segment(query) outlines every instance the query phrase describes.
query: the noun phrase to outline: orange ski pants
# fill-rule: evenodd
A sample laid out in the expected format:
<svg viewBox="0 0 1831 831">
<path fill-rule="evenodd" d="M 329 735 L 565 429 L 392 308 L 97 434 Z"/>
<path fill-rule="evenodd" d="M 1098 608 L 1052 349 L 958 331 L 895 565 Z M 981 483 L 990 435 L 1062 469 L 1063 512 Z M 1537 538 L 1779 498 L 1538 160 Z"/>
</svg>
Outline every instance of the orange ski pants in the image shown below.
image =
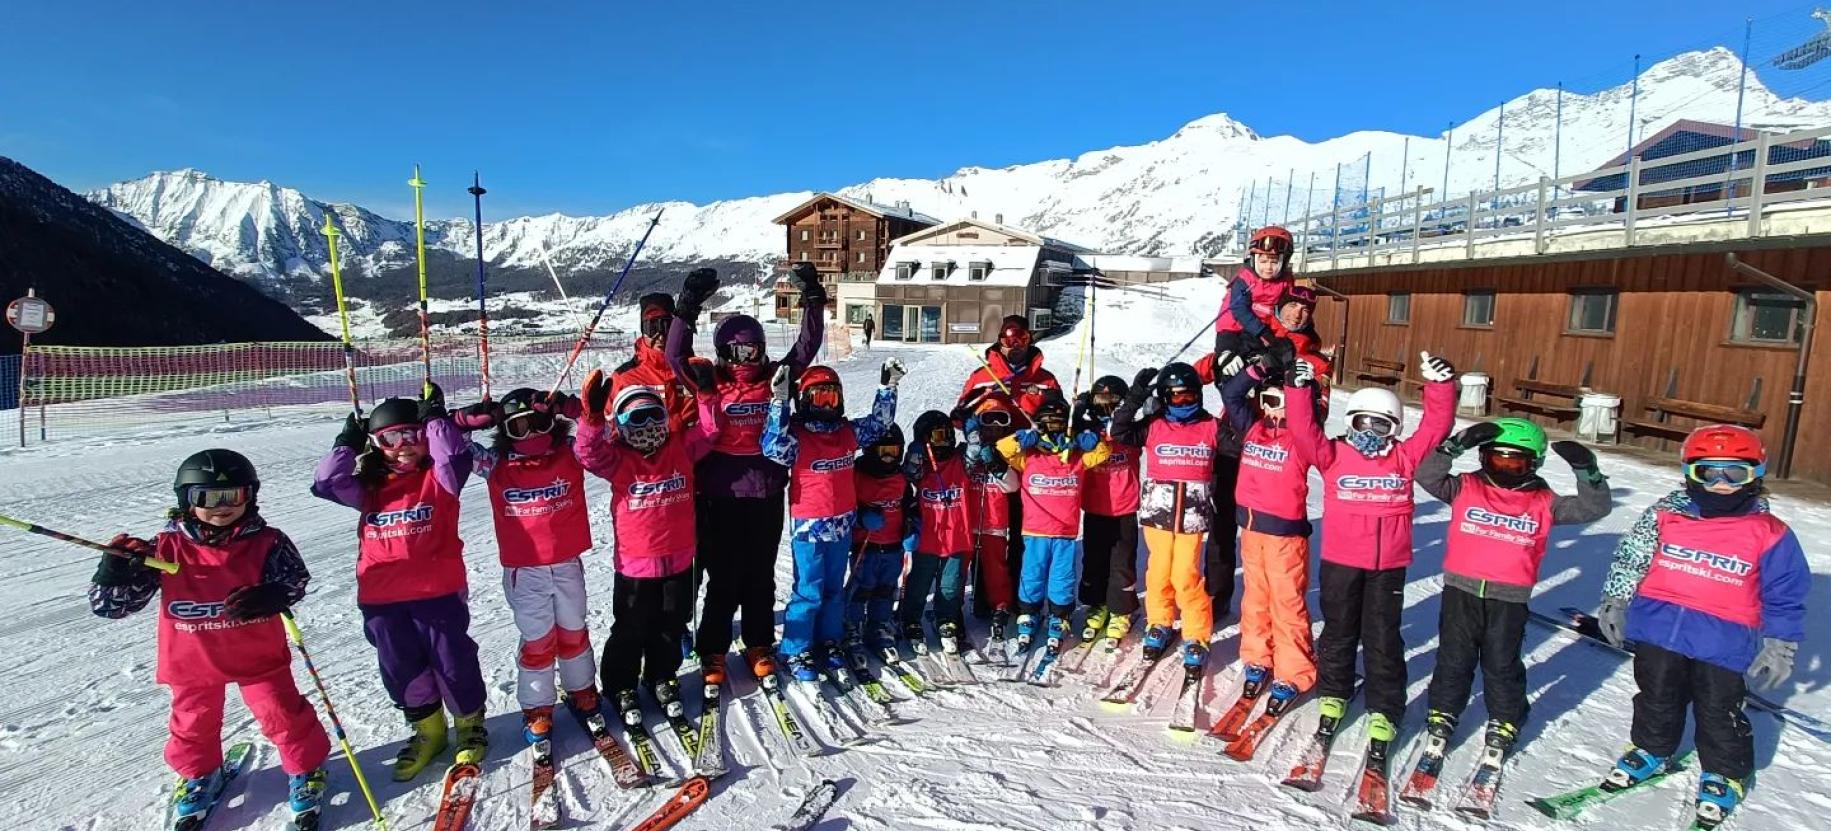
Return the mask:
<svg viewBox="0 0 1831 831">
<path fill-rule="evenodd" d="M 1240 625 L 1241 633 L 1240 652 L 1243 662 L 1271 667 L 1275 678 L 1286 681 L 1304 693 L 1316 683 L 1317 675 L 1307 601 L 1310 551 L 1307 537 L 1274 535 L 1242 529 L 1241 536 L 1244 582 Z"/>
<path fill-rule="evenodd" d="M 1213 605 L 1202 573 L 1203 533 L 1179 533 L 1147 526 L 1141 528 L 1147 546 L 1146 595 L 1147 622 L 1153 626 L 1170 626 L 1180 615 L 1182 639 L 1207 647 L 1213 628 Z"/>
</svg>

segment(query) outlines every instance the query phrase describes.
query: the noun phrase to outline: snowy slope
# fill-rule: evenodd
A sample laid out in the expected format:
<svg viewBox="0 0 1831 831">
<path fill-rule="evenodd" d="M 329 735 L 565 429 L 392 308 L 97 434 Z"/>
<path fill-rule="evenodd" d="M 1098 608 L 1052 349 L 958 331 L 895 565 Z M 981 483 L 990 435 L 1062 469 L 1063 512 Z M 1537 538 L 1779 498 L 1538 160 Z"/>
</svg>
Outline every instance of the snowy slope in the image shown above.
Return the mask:
<svg viewBox="0 0 1831 831">
<path fill-rule="evenodd" d="M 1304 796 L 1276 786 L 1298 739 L 1314 723 L 1313 706 L 1298 711 L 1249 766 L 1227 761 L 1213 747 L 1170 735 L 1166 700 L 1146 714 L 1103 708 L 1089 680 L 1066 675 L 1059 689 L 989 684 L 898 705 L 913 724 L 887 728 L 878 743 L 806 760 L 789 757 L 774 732 L 754 728 L 742 697 L 728 709 L 732 772 L 684 828 L 758 828 L 782 821 L 805 790 L 823 777 L 839 780 L 843 791 L 824 828 L 923 830 L 1306 829 L 1349 826 L 1341 802 L 1363 728 L 1358 720 L 1344 731 L 1324 792 Z M 169 778 L 159 757 L 168 697 L 152 683 L 154 621 L 147 613 L 117 623 L 90 617 L 82 594 L 94 560 L 82 551 L 7 531 L 0 542 L 0 769 L 0 825 L 29 828 L 109 829 L 153 826 Z M 170 470 L 184 455 L 207 446 L 228 445 L 247 452 L 263 471 L 262 510 L 297 541 L 316 575 L 311 596 L 296 610 L 352 740 L 395 828 L 427 828 L 437 782 L 391 783 L 384 768 L 405 732 L 383 695 L 354 603 L 352 514 L 306 495 L 311 468 L 338 429 L 329 412 L 252 428 L 58 444 L 1 452 L 0 511 L 104 539 L 115 530 L 151 531 L 170 498 Z M 1633 686 L 1630 667 L 1604 651 L 1533 626 L 1525 638 L 1534 709 L 1493 829 L 1548 828 L 1521 800 L 1583 783 L 1599 775 L 1625 740 Z M 464 499 L 474 636 L 481 642 L 490 690 L 492 748 L 475 829 L 505 829 L 525 823 L 512 692 L 515 631 L 503 602 L 483 492 L 473 486 Z M 1536 607 L 1595 606 L 1609 550 L 1638 513 L 1676 481 L 1672 466 L 1605 451 L 1617 502 L 1615 513 L 1591 528 L 1557 531 Z M 1206 321 L 1220 294 L 1213 282 L 1191 281 L 1152 293 L 1103 291 L 1094 325 L 1100 375 L 1160 362 Z M 1753 711 L 1760 779 L 1735 829 L 1829 828 L 1831 747 Z M 1421 697 L 1432 663 L 1446 507 L 1420 495 L 1417 561 L 1405 596 L 1412 728 L 1421 721 Z M 840 365 L 847 386 L 860 392 L 874 383 L 877 361 L 894 354 L 909 364 L 898 420 L 907 426 L 923 408 L 947 408 L 975 360 L 967 349 L 879 345 Z M 591 763 L 576 730 L 562 721 L 559 743 L 573 827 L 627 827 L 656 804 L 658 793 L 630 804 Z M 1665 788 L 1597 810 L 1572 827 L 1633 831 L 1681 827 L 1694 779 L 1687 775 Z M 1776 697 L 1820 718 L 1831 714 L 1831 630 L 1817 621 L 1800 657 L 1799 673 Z M 281 828 L 283 780 L 269 747 L 217 827 Z M 1811 609 L 1831 605 L 1831 554 L 1816 542 L 1831 536 L 1831 507 L 1782 497 L 1777 508 L 1808 543 L 1816 575 Z M 334 759 L 328 828 L 359 828 L 367 817 L 346 766 Z M 608 631 L 610 564 L 602 551 L 588 556 L 596 642 Z M 1214 643 L 1213 680 L 1222 695 L 1237 687 L 1237 643 L 1225 628 Z M 1078 331 L 1045 344 L 1051 367 L 1071 382 L 1080 341 Z M 1473 825 L 1447 815 L 1401 810 L 1405 828 L 1466 829 Z M 232 695 L 225 735 L 255 737 L 246 712 Z M 1445 780 L 1458 783 L 1469 771 L 1471 752 L 1451 760 Z M 1546 469 L 1555 488 L 1571 487 L 1568 471 L 1555 459 Z M 609 534 L 602 506 L 593 517 L 600 543 Z M 777 570 L 784 596 L 790 571 L 785 550 Z M 601 481 L 591 480 L 592 504 L 607 504 Z M 751 682 L 738 670 L 733 684 L 747 694 Z M 1484 719 L 1478 695 L 1466 721 Z"/>
<path fill-rule="evenodd" d="M 1315 173 L 1318 209 L 1327 203 L 1338 164 L 1347 182 L 1365 177 L 1370 191 L 1441 187 L 1446 151 L 1452 160 L 1448 190 L 1455 194 L 1493 186 L 1496 143 L 1504 149 L 1500 173 L 1502 186 L 1532 181 L 1556 168 L 1565 174 L 1593 168 L 1626 149 L 1630 109 L 1644 138 L 1680 117 L 1723 122 L 1733 121 L 1742 66 L 1730 50 L 1719 48 L 1679 55 L 1648 67 L 1639 78 L 1639 103 L 1630 103 L 1631 82 L 1590 94 L 1563 95 L 1561 157 L 1555 150 L 1559 119 L 1553 89 L 1535 90 L 1457 125 L 1449 143 L 1441 137 L 1362 131 L 1312 144 L 1289 136 L 1266 137 L 1221 112 L 1196 119 L 1161 140 L 997 169 L 968 166 L 938 180 L 881 178 L 843 188 L 839 193 L 887 204 L 906 200 L 917 210 L 939 217 L 1002 216 L 1011 224 L 1104 251 L 1158 255 L 1211 254 L 1220 251 L 1235 221 L 1245 189 L 1296 176 L 1291 213 L 1302 213 L 1308 174 Z M 351 259 L 386 265 L 411 261 L 411 222 L 381 217 L 352 204 L 331 206 L 270 182 L 225 182 L 192 169 L 154 174 L 91 193 L 92 199 L 131 217 L 164 239 L 231 273 L 275 280 L 318 273 L 324 267 L 323 212 L 335 209 L 345 230 Z M 761 263 L 784 257 L 782 234 L 769 220 L 811 194 L 795 192 L 695 205 L 683 202 L 634 206 L 604 217 L 538 216 L 485 223 L 484 256 L 497 265 L 535 267 L 549 250 L 562 269 L 601 268 L 615 263 L 658 209 L 667 211 L 644 257 L 668 263 L 722 258 Z M 1748 124 L 1774 129 L 1831 123 L 1831 103 L 1778 98 L 1751 71 L 1745 105 Z M 475 239 L 472 223 L 459 219 L 428 222 L 428 245 L 469 258 Z"/>
</svg>

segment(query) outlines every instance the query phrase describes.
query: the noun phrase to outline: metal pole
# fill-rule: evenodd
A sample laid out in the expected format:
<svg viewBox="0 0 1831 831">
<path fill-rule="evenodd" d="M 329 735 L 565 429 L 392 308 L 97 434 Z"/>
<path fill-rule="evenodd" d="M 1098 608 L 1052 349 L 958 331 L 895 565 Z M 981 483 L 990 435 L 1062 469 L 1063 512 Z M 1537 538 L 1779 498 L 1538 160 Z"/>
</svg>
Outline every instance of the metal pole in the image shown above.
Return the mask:
<svg viewBox="0 0 1831 831">
<path fill-rule="evenodd" d="M 480 184 L 480 178 L 474 170 L 473 185 L 466 190 L 473 195 L 475 208 L 477 287 L 477 298 L 479 309 L 480 361 L 482 398 L 489 401 L 491 394 L 490 359 L 487 300 L 487 282 L 483 250 L 483 225 L 481 215 L 481 198 L 487 191 Z"/>
<path fill-rule="evenodd" d="M 1293 166 L 1287 176 L 1287 183 L 1285 203 L 1282 213 L 1281 223 L 1288 223 L 1290 210 L 1295 171 Z"/>
<path fill-rule="evenodd" d="M 1304 211 L 1304 235 L 1307 241 L 1309 223 L 1312 207 L 1314 188 L 1315 171 L 1313 169 L 1310 173 L 1308 186 L 1306 190 L 1306 199 Z"/>
<path fill-rule="evenodd" d="M 1500 181 L 1503 142 L 1504 136 L 1504 114 L 1505 101 L 1500 104 L 1496 127 L 1496 155 L 1494 181 L 1493 187 L 1494 195 L 1491 205 L 1491 210 L 1499 210 L 1499 192 L 1501 188 Z"/>
<path fill-rule="evenodd" d="M 1801 300 L 1805 305 L 1801 339 L 1797 353 L 1795 375 L 1788 399 L 1788 408 L 1776 473 L 1779 479 L 1789 478 L 1795 450 L 1801 410 L 1805 400 L 1805 389 L 1814 331 L 1816 311 L 1816 299 L 1814 294 L 1743 262 L 1733 252 L 1726 255 L 1727 264 L 1733 269 Z"/>
<path fill-rule="evenodd" d="M 1627 152 L 1631 155 L 1635 144 L 1635 124 L 1639 83 L 1640 65 L 1641 56 L 1637 53 L 1634 57 L 1634 70 L 1630 103 L 1630 110 L 1628 122 Z"/>
<path fill-rule="evenodd" d="M 1447 205 L 1449 193 L 1448 183 L 1450 174 L 1451 154 L 1453 150 L 1453 131 L 1454 123 L 1450 122 L 1446 129 L 1444 136 L 1446 145 L 1443 178 L 1443 187 L 1439 200 Z"/>
<path fill-rule="evenodd" d="M 1738 89 L 1735 121 L 1731 139 L 1732 146 L 1741 142 L 1740 132 L 1742 124 L 1744 101 L 1748 71 L 1748 58 L 1752 36 L 1752 17 L 1745 21 L 1745 39 L 1741 57 L 1742 64 Z M 1734 179 L 1739 166 L 1739 153 L 1731 151 L 1730 155 L 1729 166 L 1724 185 L 1725 215 L 1733 212 Z"/>
<path fill-rule="evenodd" d="M 26 376 L 31 334 L 22 332 L 22 349 L 20 357 L 18 387 L 18 424 L 19 446 L 24 447 L 26 442 L 27 420 L 27 408 L 25 404 L 26 382 Z M 28 291 L 28 296 L 33 296 L 32 292 Z"/>
<path fill-rule="evenodd" d="M 1409 136 L 1406 136 L 1403 143 L 1402 152 L 1401 180 L 1398 191 L 1401 195 L 1407 192 L 1406 186 L 1408 182 L 1409 142 Z"/>
<path fill-rule="evenodd" d="M 1554 180 L 1561 177 L 1561 139 L 1563 82 L 1559 81 L 1557 89 L 1554 122 L 1554 167 L 1552 176 Z M 1554 185 L 1553 198 L 1559 198 L 1558 187 Z"/>
<path fill-rule="evenodd" d="M 1331 228 L 1330 235 L 1330 251 L 1331 269 L 1335 267 L 1337 259 L 1340 219 L 1340 186 L 1341 164 L 1337 163 L 1336 168 L 1332 202 Z"/>
</svg>

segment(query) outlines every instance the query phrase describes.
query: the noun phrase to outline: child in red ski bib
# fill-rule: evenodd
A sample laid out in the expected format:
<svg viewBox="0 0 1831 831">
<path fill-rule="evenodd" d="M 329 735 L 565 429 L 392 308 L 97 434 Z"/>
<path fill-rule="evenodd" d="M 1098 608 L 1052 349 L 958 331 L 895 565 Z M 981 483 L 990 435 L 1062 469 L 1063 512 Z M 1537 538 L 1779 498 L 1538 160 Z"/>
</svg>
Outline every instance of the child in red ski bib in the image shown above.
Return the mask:
<svg viewBox="0 0 1831 831">
<path fill-rule="evenodd" d="M 464 430 L 495 428 L 490 447 L 473 442 L 474 473 L 486 482 L 503 573 L 503 590 L 521 638 L 517 653 L 516 695 L 523 714 L 524 736 L 531 745 L 549 739 L 555 698 L 555 674 L 573 712 L 583 717 L 600 711 L 594 660 L 586 620 L 586 585 L 582 555 L 593 546 L 584 488 L 584 469 L 571 445 L 571 423 L 582 414 L 578 398 L 521 387 L 508 393 L 500 402 L 485 401 L 459 410 L 453 420 Z"/>
<path fill-rule="evenodd" d="M 963 613 L 965 572 L 973 557 L 975 505 L 969 494 L 967 470 L 952 421 L 945 413 L 930 409 L 916 419 L 913 430 L 914 437 L 902 470 L 915 494 L 918 535 L 898 612 L 903 638 L 913 644 L 925 644 L 927 636 L 921 618 L 932 594 L 934 598 L 936 626 L 944 650 L 958 655 L 972 648 L 965 632 Z"/>
<path fill-rule="evenodd" d="M 1088 391 L 1077 398 L 1076 432 L 1091 431 L 1105 439 L 1109 452 L 1104 463 L 1089 469 L 1083 497 L 1084 526 L 1083 561 L 1079 600 L 1090 608 L 1081 633 L 1083 642 L 1103 637 L 1115 645 L 1127 635 L 1138 607 L 1137 580 L 1138 511 L 1141 495 L 1142 448 L 1117 442 L 1110 437 L 1112 415 L 1131 390 L 1123 378 L 1108 375 L 1097 379 Z"/>
<path fill-rule="evenodd" d="M 624 719 L 641 719 L 637 689 L 639 680 L 647 683 L 661 708 L 671 717 L 683 715 L 676 676 L 683 659 L 683 643 L 693 603 L 692 565 L 696 548 L 694 490 L 695 464 L 711 452 L 719 429 L 719 396 L 715 387 L 696 391 L 696 420 L 681 432 L 666 408 L 664 390 L 645 386 L 622 386 L 611 399 L 610 387 L 601 371 L 593 371 L 582 389 L 585 413 L 573 447 L 586 470 L 610 482 L 615 580 L 612 591 L 613 625 L 601 659 L 601 682 Z"/>
<path fill-rule="evenodd" d="M 200 452 L 182 462 L 173 481 L 178 504 L 165 529 L 149 541 L 120 534 L 111 541 L 111 547 L 179 565 L 176 573 L 164 573 L 145 566 L 141 559 L 104 554 L 88 594 L 93 613 L 104 618 L 125 618 L 159 596 L 157 682 L 171 689 L 172 705 L 164 758 L 180 777 L 171 807 L 174 820 L 200 823 L 214 804 L 216 787 L 235 771 L 225 770 L 221 734 L 226 685 L 234 683 L 265 736 L 279 749 L 281 766 L 289 776 L 290 803 L 295 815 L 316 814 L 325 785 L 329 740 L 309 702 L 297 691 L 291 672 L 290 655 L 279 615 L 304 598 L 311 575 L 287 535 L 265 523 L 254 504 L 260 483 L 253 465 L 239 453 L 219 449 Z"/>
<path fill-rule="evenodd" d="M 904 540 L 916 525 L 916 500 L 902 467 L 906 441 L 900 428 L 893 424 L 874 444 L 860 451 L 854 477 L 859 519 L 854 531 L 856 553 L 847 586 L 846 643 L 856 669 L 867 645 L 874 649 L 895 648 L 891 615 L 905 567 Z"/>
<path fill-rule="evenodd" d="M 463 541 L 458 532 L 459 495 L 473 463 L 469 444 L 447 414 L 441 389 L 430 383 L 421 401 L 393 398 L 378 403 L 365 420 L 350 415 L 331 452 L 317 466 L 312 494 L 360 511 L 356 576 L 358 607 L 363 616 L 365 636 L 377 650 L 384 688 L 414 731 L 394 762 L 393 779 L 408 782 L 436 758 L 449 743 L 445 708 L 451 710 L 459 763 L 479 764 L 489 744 L 484 721 L 486 694 L 475 641 L 470 637 Z"/>
<path fill-rule="evenodd" d="M 1017 499 L 1015 482 L 1007 475 L 1009 466 L 995 448 L 998 441 L 1014 432 L 1026 417 L 1004 396 L 989 396 L 971 408 L 957 408 L 955 416 L 965 437 L 964 460 L 968 477 L 967 493 L 973 515 L 972 563 L 976 610 L 981 617 L 990 616 L 990 639 L 1001 644 L 1007 639 L 1015 614 L 1016 594 L 1011 561 L 1016 544 L 1012 541 L 1012 502 Z"/>
</svg>

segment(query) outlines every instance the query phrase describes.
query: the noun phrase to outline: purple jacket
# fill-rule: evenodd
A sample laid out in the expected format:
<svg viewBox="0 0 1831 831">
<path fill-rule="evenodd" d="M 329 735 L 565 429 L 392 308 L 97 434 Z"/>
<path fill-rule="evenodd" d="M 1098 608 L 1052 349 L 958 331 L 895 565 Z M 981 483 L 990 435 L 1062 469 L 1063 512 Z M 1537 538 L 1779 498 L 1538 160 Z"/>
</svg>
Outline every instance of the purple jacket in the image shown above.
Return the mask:
<svg viewBox="0 0 1831 831">
<path fill-rule="evenodd" d="M 460 494 L 472 467 L 473 459 L 468 439 L 447 417 L 428 422 L 426 429 L 433 472 L 440 486 L 454 496 Z M 368 494 L 367 489 L 354 476 L 357 451 L 340 445 L 322 459 L 315 470 L 311 493 L 320 498 L 362 511 Z"/>
<path fill-rule="evenodd" d="M 755 455 L 740 455 L 714 451 L 697 464 L 695 473 L 699 496 L 720 498 L 780 499 L 788 484 L 788 470 L 762 456 L 760 440 Z M 804 309 L 798 337 L 790 351 L 779 363 L 766 360 L 759 375 L 765 387 L 779 364 L 787 364 L 796 375 L 812 363 L 824 342 L 824 314 L 821 308 Z M 693 355 L 693 323 L 677 317 L 676 324 L 670 327 L 666 344 L 666 357 L 680 377 L 690 378 L 686 363 Z M 714 333 L 715 349 L 722 348 L 747 330 L 758 342 L 764 341 L 761 323 L 746 315 L 737 315 L 720 323 Z M 723 388 L 735 381 L 730 369 L 721 359 L 715 367 L 715 375 L 726 401 L 734 401 L 733 391 Z"/>
</svg>

